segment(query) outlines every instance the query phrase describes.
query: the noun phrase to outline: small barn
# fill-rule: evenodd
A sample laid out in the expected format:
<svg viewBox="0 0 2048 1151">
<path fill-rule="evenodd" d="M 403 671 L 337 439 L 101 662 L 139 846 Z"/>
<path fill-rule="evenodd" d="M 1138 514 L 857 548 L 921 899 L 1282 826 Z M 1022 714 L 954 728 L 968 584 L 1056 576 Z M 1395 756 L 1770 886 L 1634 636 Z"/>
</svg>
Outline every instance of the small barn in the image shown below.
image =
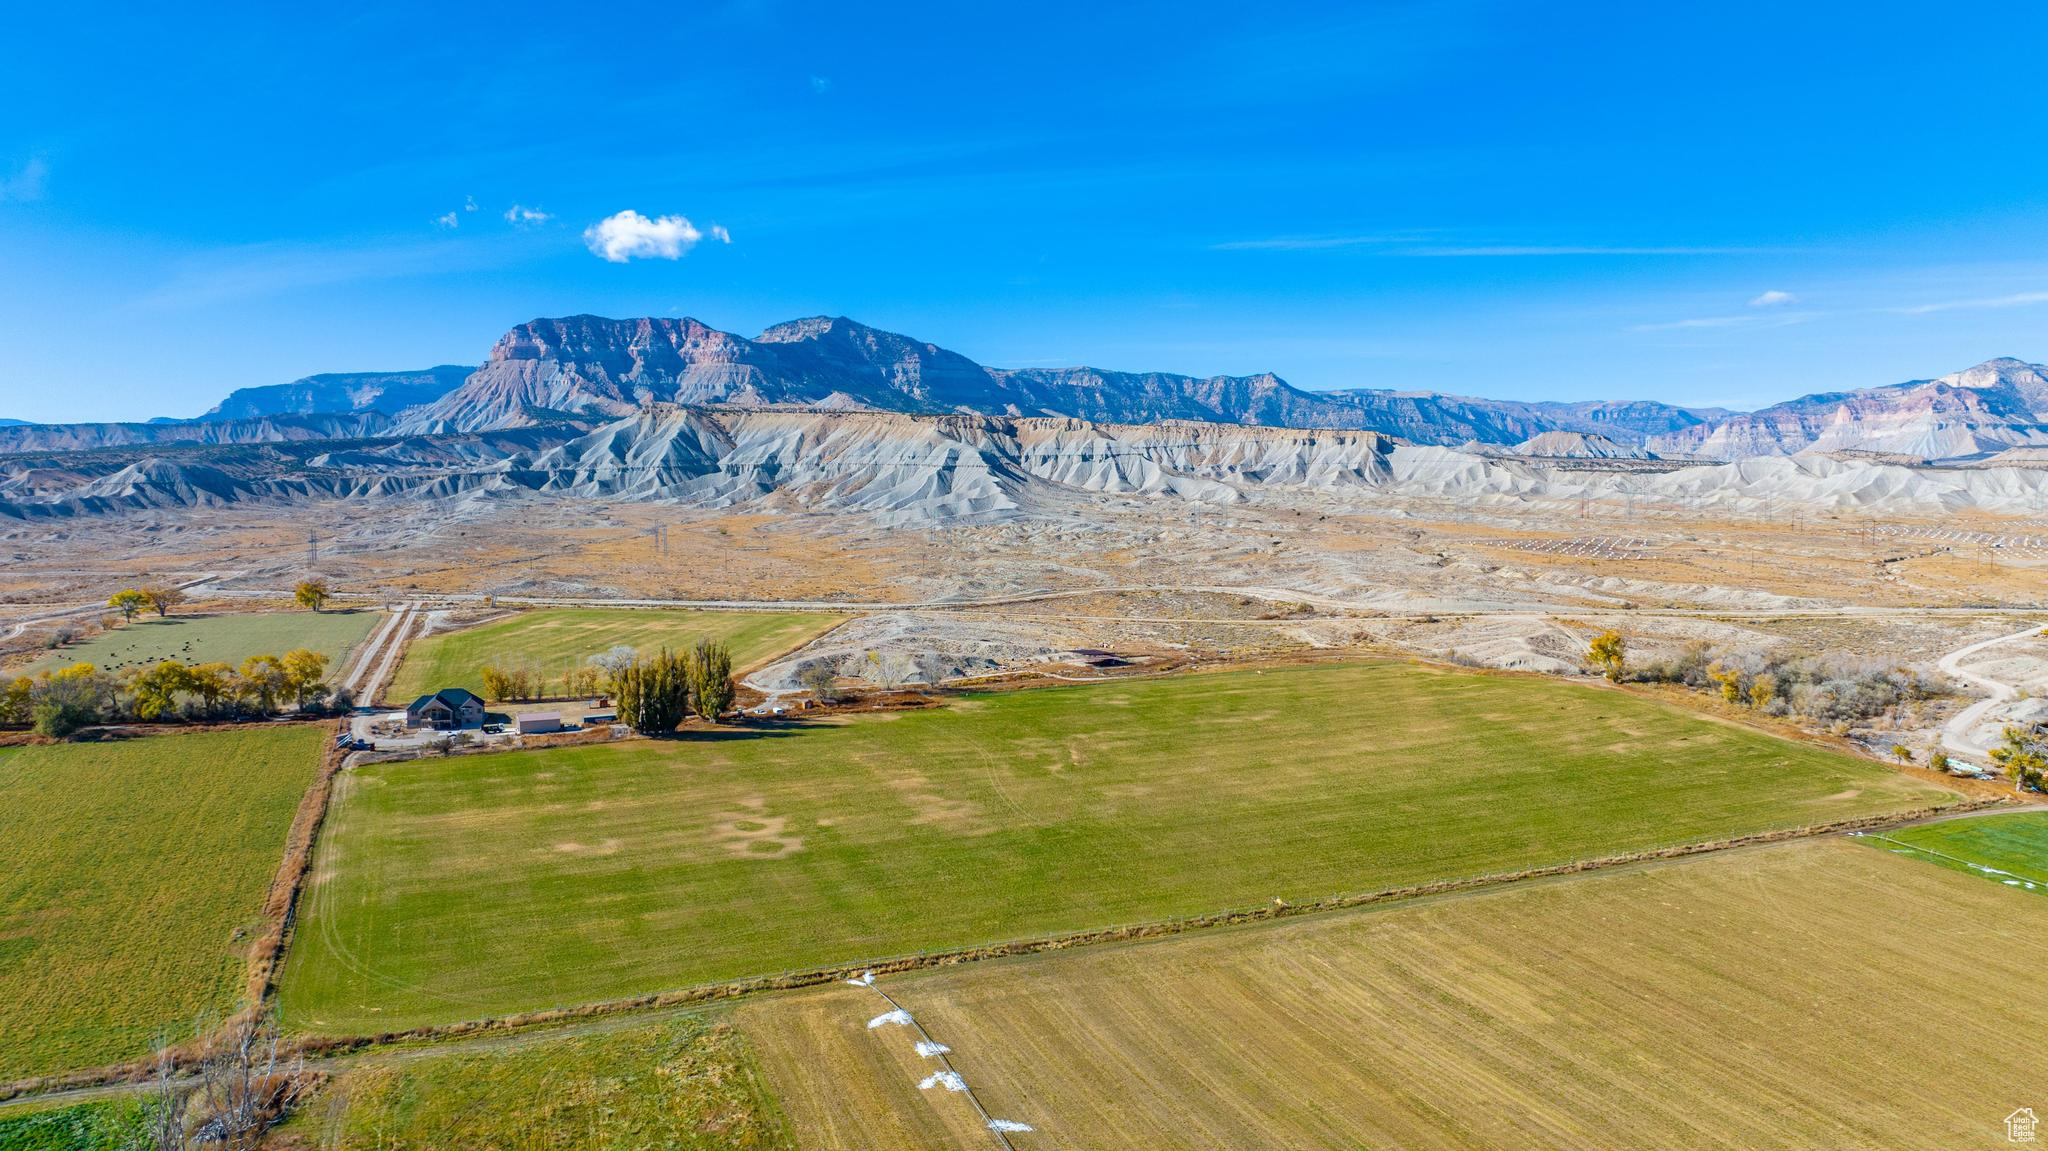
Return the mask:
<svg viewBox="0 0 2048 1151">
<path fill-rule="evenodd" d="M 408 727 L 436 730 L 464 730 L 480 728 L 485 720 L 485 702 L 467 689 L 447 688 L 418 698 L 406 707 L 406 723 Z"/>
</svg>

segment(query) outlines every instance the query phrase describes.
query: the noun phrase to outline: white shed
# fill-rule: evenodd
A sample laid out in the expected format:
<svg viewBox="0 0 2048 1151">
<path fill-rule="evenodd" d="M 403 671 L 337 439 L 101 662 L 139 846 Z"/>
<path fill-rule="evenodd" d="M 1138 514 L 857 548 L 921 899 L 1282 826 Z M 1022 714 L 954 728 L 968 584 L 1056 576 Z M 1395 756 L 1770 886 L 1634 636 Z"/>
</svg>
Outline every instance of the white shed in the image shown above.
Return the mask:
<svg viewBox="0 0 2048 1151">
<path fill-rule="evenodd" d="M 515 718 L 515 731 L 519 734 L 536 734 L 562 731 L 562 723 L 560 714 L 556 712 L 532 712 L 518 714 Z"/>
</svg>

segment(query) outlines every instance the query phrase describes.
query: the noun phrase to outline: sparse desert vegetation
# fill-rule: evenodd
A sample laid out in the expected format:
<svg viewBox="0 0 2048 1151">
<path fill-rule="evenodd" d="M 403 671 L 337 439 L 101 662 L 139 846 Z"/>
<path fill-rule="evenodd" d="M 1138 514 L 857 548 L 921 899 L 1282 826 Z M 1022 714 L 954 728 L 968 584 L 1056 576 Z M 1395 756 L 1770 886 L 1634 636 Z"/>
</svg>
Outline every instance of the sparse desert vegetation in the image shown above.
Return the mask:
<svg viewBox="0 0 2048 1151">
<path fill-rule="evenodd" d="M 1954 797 L 1868 761 L 1691 714 L 1633 694 L 1538 677 L 1487 675 L 1377 662 L 1284 667 L 967 696 L 938 708 L 647 742 L 358 767 L 332 813 L 281 989 L 286 1026 L 326 1034 L 357 1034 L 616 998 L 794 968 L 1411 885 L 1937 804 Z"/>
<path fill-rule="evenodd" d="M 459 631 L 425 637 L 412 644 L 384 696 L 399 703 L 430 690 L 457 686 L 484 693 L 483 668 L 489 666 L 524 672 L 556 694 L 564 676 L 589 666 L 590 658 L 622 644 L 648 655 L 665 646 L 680 651 L 704 639 L 728 645 L 736 668 L 744 669 L 778 653 L 795 648 L 845 617 L 826 613 L 728 612 L 641 609 L 538 609 Z"/>
<path fill-rule="evenodd" d="M 890 977 L 882 983 L 933 1035 L 990 1110 L 1034 1126 L 1019 1148 L 1172 1147 L 1634 1148 L 1867 1147 L 1926 1149 L 2002 1145 L 2001 1118 L 2040 1085 L 2035 1046 L 2013 1039 L 2048 1027 L 2031 941 L 2048 931 L 2048 903 L 1833 839 L 1752 849 L 1378 909 Z M 955 1149 L 987 1136 L 961 1096 L 916 1088 L 930 1068 L 901 1028 L 867 1030 L 876 996 L 844 986 L 757 1000 L 738 1013 L 805 1149 Z"/>
<path fill-rule="evenodd" d="M 162 1031 L 182 1038 L 198 1017 L 232 1010 L 268 885 L 277 871 L 291 816 L 317 767 L 326 732 L 309 724 L 158 736 L 113 742 L 0 749 L 0 841 L 7 861 L 0 871 L 0 1081 L 143 1057 Z"/>
</svg>

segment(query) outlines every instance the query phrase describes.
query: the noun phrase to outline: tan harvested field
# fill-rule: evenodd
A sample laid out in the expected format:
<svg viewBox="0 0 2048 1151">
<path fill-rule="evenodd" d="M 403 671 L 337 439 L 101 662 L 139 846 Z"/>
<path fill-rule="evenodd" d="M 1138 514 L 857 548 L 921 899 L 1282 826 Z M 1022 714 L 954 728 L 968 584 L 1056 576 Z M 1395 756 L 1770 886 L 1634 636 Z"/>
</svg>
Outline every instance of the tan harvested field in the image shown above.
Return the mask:
<svg viewBox="0 0 2048 1151">
<path fill-rule="evenodd" d="M 1831 838 L 1379 909 L 889 978 L 880 983 L 932 1032 L 992 1114 L 1034 1125 L 1015 1147 L 1282 1148 L 1950 1148 L 2003 1145 L 2003 1116 L 2044 1096 L 2038 1037 L 2048 1033 L 2048 990 L 2039 979 L 2038 942 L 2048 936 L 2048 903 L 2035 896 Z M 958 1148 L 990 1143 L 964 1096 L 916 1086 L 935 1066 L 913 1054 L 907 1029 L 865 1025 L 887 1007 L 874 992 L 844 986 L 755 1002 L 738 1014 L 805 1148 Z"/>
</svg>

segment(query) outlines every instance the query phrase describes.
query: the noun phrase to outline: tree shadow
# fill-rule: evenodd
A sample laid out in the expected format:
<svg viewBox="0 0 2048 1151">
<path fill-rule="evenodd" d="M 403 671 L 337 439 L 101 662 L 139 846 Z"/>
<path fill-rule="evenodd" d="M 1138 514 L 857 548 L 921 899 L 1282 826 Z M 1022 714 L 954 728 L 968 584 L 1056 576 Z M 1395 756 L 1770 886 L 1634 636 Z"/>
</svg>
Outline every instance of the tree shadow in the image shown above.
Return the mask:
<svg viewBox="0 0 2048 1151">
<path fill-rule="evenodd" d="M 815 725 L 800 721 L 761 719 L 752 719 L 739 723 L 727 723 L 716 726 L 695 726 L 657 737 L 665 741 L 691 743 L 717 743 L 756 739 L 785 738 L 794 736 Z"/>
</svg>

